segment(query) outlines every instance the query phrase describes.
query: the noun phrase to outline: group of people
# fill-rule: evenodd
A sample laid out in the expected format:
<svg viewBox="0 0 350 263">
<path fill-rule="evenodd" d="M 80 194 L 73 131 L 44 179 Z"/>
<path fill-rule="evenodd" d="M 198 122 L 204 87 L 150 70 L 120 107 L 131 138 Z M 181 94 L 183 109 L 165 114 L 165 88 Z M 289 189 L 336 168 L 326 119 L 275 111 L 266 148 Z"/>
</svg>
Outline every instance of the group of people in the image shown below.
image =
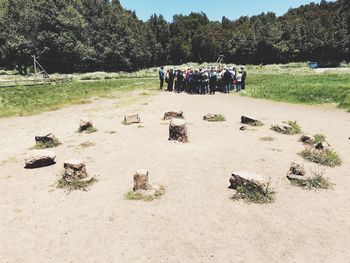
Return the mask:
<svg viewBox="0 0 350 263">
<path fill-rule="evenodd" d="M 160 88 L 162 90 L 165 82 L 167 85 L 167 91 L 186 92 L 193 94 L 215 94 L 216 91 L 220 91 L 228 93 L 235 89 L 238 92 L 245 89 L 245 85 L 247 73 L 243 65 L 238 71 L 234 68 L 223 68 L 199 69 L 177 70 L 170 69 L 165 72 L 164 68 L 162 65 L 159 70 Z"/>
</svg>

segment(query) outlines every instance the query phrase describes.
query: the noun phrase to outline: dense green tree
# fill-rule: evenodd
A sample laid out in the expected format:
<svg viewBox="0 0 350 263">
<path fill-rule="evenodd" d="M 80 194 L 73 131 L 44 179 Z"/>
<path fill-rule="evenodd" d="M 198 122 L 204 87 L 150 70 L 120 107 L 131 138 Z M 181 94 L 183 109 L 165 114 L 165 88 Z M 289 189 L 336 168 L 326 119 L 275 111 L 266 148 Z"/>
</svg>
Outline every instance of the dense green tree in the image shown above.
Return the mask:
<svg viewBox="0 0 350 263">
<path fill-rule="evenodd" d="M 343 61 L 350 62 L 350 0 L 340 0 L 333 2 L 322 1 L 318 4 L 313 3 L 289 10 L 285 15 L 278 17 L 273 13 L 264 13 L 251 17 L 243 16 L 233 21 L 225 17 L 219 22 L 210 21 L 205 13 L 192 13 L 188 15 L 175 15 L 169 24 L 162 15 L 152 15 L 146 23 L 137 18 L 135 12 L 125 10 L 117 0 L 0 0 L 0 68 L 17 69 L 22 74 L 26 74 L 28 67 L 32 65 L 32 55 L 36 55 L 45 68 L 50 72 L 103 71 L 130 71 L 162 64 L 179 64 L 190 61 L 197 62 L 214 62 L 219 55 L 224 55 L 226 63 L 251 64 L 284 63 L 295 61 L 319 61 L 323 65 L 335 65 Z"/>
</svg>

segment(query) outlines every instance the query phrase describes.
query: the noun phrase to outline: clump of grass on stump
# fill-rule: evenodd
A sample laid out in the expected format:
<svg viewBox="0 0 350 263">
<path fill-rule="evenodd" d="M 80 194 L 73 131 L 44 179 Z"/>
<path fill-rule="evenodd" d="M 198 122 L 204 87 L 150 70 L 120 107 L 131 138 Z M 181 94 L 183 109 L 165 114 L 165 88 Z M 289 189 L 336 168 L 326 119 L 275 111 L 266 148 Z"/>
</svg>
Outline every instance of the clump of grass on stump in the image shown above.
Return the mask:
<svg viewBox="0 0 350 263">
<path fill-rule="evenodd" d="M 289 125 L 292 128 L 290 129 L 282 129 L 277 125 L 273 125 L 271 128 L 272 130 L 277 132 L 280 133 L 288 135 L 294 135 L 299 134 L 303 131 L 302 130 L 300 126 L 297 122 L 298 121 L 286 121 L 282 123 Z"/>
<path fill-rule="evenodd" d="M 98 129 L 94 127 L 90 127 L 85 130 L 81 130 L 79 127 L 78 132 L 79 133 L 84 133 L 89 134 L 94 133 L 98 131 Z"/>
<path fill-rule="evenodd" d="M 54 148 L 62 144 L 57 138 L 54 138 L 53 140 L 42 142 L 36 142 L 36 146 L 35 144 L 34 149 L 41 149 Z"/>
<path fill-rule="evenodd" d="M 300 187 L 307 190 L 328 189 L 332 188 L 332 185 L 326 177 L 324 177 L 325 170 L 323 169 L 319 169 L 318 171 L 314 171 L 312 172 L 313 176 L 309 178 L 305 179 L 292 178 L 288 178 L 293 186 Z"/>
<path fill-rule="evenodd" d="M 303 158 L 309 161 L 322 165 L 331 167 L 340 166 L 342 163 L 342 161 L 338 154 L 333 150 L 332 149 L 328 150 L 318 150 L 311 147 L 306 147 L 300 154 Z"/>
<path fill-rule="evenodd" d="M 249 203 L 263 204 L 268 203 L 272 203 L 275 199 L 275 192 L 270 189 L 270 184 L 262 185 L 256 182 L 252 181 L 248 181 L 243 184 L 242 185 L 237 187 L 235 195 L 231 198 L 234 200 L 243 200 Z"/>
<path fill-rule="evenodd" d="M 124 195 L 126 200 L 141 200 L 149 202 L 160 198 L 161 196 L 165 194 L 165 188 L 164 186 L 160 186 L 159 190 L 156 191 L 154 195 L 145 195 L 139 192 L 131 191 L 130 191 Z"/>
<path fill-rule="evenodd" d="M 92 185 L 98 181 L 95 177 L 93 177 L 89 180 L 82 180 L 78 178 L 74 177 L 69 180 L 68 180 L 63 177 L 62 177 L 58 180 L 57 184 L 57 188 L 66 190 L 69 194 L 72 191 L 79 190 L 84 191 L 88 191 L 88 188 Z"/>
<path fill-rule="evenodd" d="M 210 122 L 224 122 L 226 121 L 225 117 L 221 114 L 216 114 L 216 115 L 211 117 L 207 119 L 206 120 Z"/>
</svg>

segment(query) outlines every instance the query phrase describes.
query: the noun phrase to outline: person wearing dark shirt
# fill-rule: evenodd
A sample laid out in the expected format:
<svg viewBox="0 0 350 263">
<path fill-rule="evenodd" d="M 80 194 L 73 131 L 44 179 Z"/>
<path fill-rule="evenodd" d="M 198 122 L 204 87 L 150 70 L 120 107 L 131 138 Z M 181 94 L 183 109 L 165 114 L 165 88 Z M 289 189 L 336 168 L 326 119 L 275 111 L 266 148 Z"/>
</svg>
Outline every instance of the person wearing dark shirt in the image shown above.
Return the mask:
<svg viewBox="0 0 350 263">
<path fill-rule="evenodd" d="M 164 79 L 165 77 L 164 68 L 162 65 L 159 70 L 160 87 L 160 90 L 162 90 L 164 85 Z"/>
<path fill-rule="evenodd" d="M 229 93 L 230 92 L 230 88 L 232 80 L 232 76 L 229 70 L 227 68 L 226 71 L 224 73 L 223 78 L 225 93 Z"/>
<path fill-rule="evenodd" d="M 168 91 L 173 91 L 174 79 L 175 77 L 173 69 L 170 69 L 169 73 L 168 86 Z"/>
</svg>

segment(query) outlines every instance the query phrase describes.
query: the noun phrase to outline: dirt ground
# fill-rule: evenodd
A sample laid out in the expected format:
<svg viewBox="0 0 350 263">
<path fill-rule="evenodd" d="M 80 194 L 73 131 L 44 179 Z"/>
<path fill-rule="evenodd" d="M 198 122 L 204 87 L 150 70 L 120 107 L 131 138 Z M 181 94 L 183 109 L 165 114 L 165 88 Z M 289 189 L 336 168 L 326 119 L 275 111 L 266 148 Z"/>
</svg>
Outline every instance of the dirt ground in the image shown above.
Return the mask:
<svg viewBox="0 0 350 263">
<path fill-rule="evenodd" d="M 350 114 L 333 107 L 294 105 L 220 94 L 209 96 L 162 93 L 152 97 L 145 97 L 128 106 L 118 107 L 118 100 L 97 100 L 91 104 L 71 107 L 34 116 L 0 119 L 0 262 L 228 262 L 350 262 L 350 169 L 349 165 L 350 159 Z M 286 120 L 297 120 L 307 134 L 324 133 L 333 148 L 343 157 L 342 167 L 326 169 L 326 175 L 335 185 L 333 190 L 309 191 L 291 186 L 285 176 L 291 161 L 304 161 L 297 155 L 304 147 L 298 140 L 299 136 L 278 135 L 269 129 L 271 125 Z M 231 172 L 241 170 L 255 172 L 271 178 L 272 186 L 277 193 L 275 203 L 267 205 L 251 205 L 231 200 L 233 190 L 228 189 Z M 77 191 L 69 194 L 53 187 L 65 159 L 78 158 L 85 161 L 89 173 L 97 176 L 99 180 L 88 192 Z M 33 170 L 24 170 L 24 158 L 34 143 L 34 136 L 52 132 L 64 143 L 53 151 L 57 154 L 57 165 Z M 140 167 L 149 170 L 151 182 L 167 186 L 166 194 L 153 202 L 124 200 L 124 194 L 132 188 L 133 174 Z M 164 112 L 172 110 L 182 110 L 188 122 L 190 144 L 168 143 L 168 122 L 161 120 Z M 243 114 L 261 119 L 266 125 L 254 130 L 240 131 L 240 116 Z M 99 132 L 89 135 L 76 133 L 80 118 L 85 115 L 91 117 Z M 144 127 L 122 125 L 123 114 L 127 113 L 140 112 Z M 228 121 L 221 123 L 209 123 L 202 120 L 205 113 L 223 113 Z M 78 146 L 85 141 L 94 142 L 96 146 L 84 148 Z M 271 142 L 264 142 L 258 139 L 271 135 L 275 140 Z M 304 162 L 307 170 L 314 169 L 315 165 Z"/>
</svg>

